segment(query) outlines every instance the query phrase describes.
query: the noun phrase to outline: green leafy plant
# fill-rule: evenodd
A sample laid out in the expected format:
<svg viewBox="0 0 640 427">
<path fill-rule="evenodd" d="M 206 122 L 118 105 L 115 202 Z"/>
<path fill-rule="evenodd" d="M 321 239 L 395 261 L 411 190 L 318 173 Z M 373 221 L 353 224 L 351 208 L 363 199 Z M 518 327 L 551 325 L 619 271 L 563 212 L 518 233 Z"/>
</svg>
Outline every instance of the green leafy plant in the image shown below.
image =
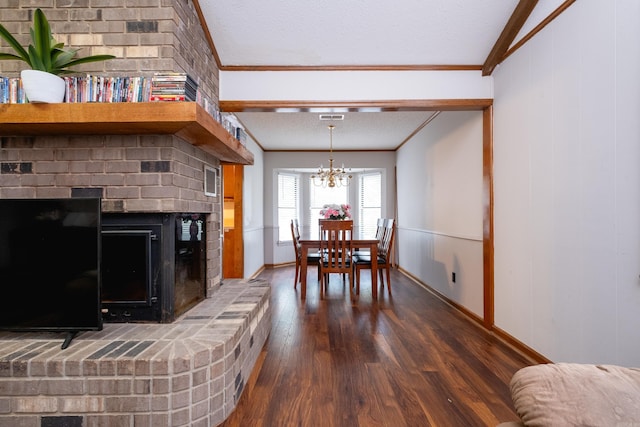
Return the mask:
<svg viewBox="0 0 640 427">
<path fill-rule="evenodd" d="M 4 26 L 0 23 L 0 36 L 12 47 L 16 54 L 6 53 L 0 53 L 0 60 L 20 60 L 26 62 L 32 69 L 47 72 L 56 75 L 68 74 L 74 72 L 68 68 L 81 64 L 108 60 L 116 57 L 112 55 L 96 55 L 80 58 L 76 58 L 79 49 L 64 48 L 64 43 L 57 42 L 52 35 L 50 25 L 43 12 L 39 8 L 34 11 L 33 24 L 30 30 L 31 39 L 32 43 L 25 50 Z"/>
</svg>

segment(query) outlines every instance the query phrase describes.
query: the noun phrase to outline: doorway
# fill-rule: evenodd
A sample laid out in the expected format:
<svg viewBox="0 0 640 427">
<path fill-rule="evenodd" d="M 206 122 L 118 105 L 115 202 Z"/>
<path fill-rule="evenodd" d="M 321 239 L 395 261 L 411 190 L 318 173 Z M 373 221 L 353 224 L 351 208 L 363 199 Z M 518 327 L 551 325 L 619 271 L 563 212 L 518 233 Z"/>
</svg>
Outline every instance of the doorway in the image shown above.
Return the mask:
<svg viewBox="0 0 640 427">
<path fill-rule="evenodd" d="M 481 321 L 485 328 L 490 329 L 494 328 L 494 279 L 493 190 L 493 99 L 442 99 L 438 100 L 422 99 L 412 99 L 410 100 L 349 101 L 309 101 L 291 100 L 269 101 L 220 101 L 220 108 L 227 112 L 266 111 L 275 112 L 280 109 L 285 109 L 289 111 L 312 111 L 335 112 L 337 108 L 353 111 L 363 111 L 374 108 L 378 111 L 483 111 L 483 206 L 483 315 Z"/>
</svg>

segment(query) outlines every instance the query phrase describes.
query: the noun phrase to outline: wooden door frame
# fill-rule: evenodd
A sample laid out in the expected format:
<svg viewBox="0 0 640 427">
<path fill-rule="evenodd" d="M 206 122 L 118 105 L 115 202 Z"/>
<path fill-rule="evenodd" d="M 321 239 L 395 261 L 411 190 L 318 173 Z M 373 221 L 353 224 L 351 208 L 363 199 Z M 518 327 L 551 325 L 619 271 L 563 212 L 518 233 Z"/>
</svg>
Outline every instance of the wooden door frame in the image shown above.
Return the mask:
<svg viewBox="0 0 640 427">
<path fill-rule="evenodd" d="M 222 201 L 223 223 L 221 224 L 223 229 L 223 239 L 226 239 L 224 227 L 224 207 L 225 199 L 228 195 L 226 191 L 230 190 L 233 194 L 234 214 L 234 226 L 233 231 L 234 249 L 233 254 L 226 254 L 231 255 L 235 263 L 234 264 L 238 271 L 234 271 L 230 277 L 225 274 L 225 265 L 224 241 L 222 256 L 223 259 L 222 278 L 240 278 L 244 277 L 244 258 L 243 233 L 243 165 L 229 164 L 222 164 L 221 166 L 223 183 L 222 188 Z M 233 174 L 232 188 L 227 189 L 225 182 L 229 173 Z"/>
<path fill-rule="evenodd" d="M 227 112 L 248 112 L 252 111 L 269 112 L 275 112 L 279 108 L 286 108 L 290 111 L 307 111 L 311 108 L 320 111 L 324 108 L 329 112 L 336 108 L 352 112 L 375 109 L 382 111 L 482 111 L 483 118 L 482 152 L 483 174 L 482 182 L 483 192 L 483 243 L 483 314 L 482 325 L 488 329 L 493 329 L 495 320 L 494 283 L 494 188 L 493 165 L 493 99 L 442 99 L 438 100 L 420 99 L 411 100 L 365 101 L 220 101 L 221 110 Z"/>
</svg>

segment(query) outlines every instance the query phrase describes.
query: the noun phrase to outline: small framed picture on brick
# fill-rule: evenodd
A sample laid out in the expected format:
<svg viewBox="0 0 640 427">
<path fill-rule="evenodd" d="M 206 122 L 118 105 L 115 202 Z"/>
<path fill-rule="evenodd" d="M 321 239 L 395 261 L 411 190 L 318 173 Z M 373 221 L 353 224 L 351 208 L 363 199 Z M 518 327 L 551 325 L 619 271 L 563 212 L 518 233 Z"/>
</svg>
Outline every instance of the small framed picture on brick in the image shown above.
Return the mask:
<svg viewBox="0 0 640 427">
<path fill-rule="evenodd" d="M 204 189 L 205 195 L 215 197 L 217 196 L 217 191 L 219 179 L 219 168 L 209 167 L 211 166 L 204 166 Z"/>
</svg>

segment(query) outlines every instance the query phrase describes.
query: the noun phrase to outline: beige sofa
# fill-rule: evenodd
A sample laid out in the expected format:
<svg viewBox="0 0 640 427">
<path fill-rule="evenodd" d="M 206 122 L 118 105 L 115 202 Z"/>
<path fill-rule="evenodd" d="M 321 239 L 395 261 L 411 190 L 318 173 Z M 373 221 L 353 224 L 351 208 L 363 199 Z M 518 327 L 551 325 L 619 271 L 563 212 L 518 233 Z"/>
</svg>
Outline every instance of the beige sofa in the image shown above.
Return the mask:
<svg viewBox="0 0 640 427">
<path fill-rule="evenodd" d="M 628 368 L 611 365 L 596 365 L 565 363 L 535 365 L 523 368 L 514 374 L 510 383 L 512 398 L 516 412 L 521 419 L 516 422 L 501 423 L 498 427 L 533 426 L 612 426 L 623 427 L 640 426 L 640 368 Z"/>
</svg>

